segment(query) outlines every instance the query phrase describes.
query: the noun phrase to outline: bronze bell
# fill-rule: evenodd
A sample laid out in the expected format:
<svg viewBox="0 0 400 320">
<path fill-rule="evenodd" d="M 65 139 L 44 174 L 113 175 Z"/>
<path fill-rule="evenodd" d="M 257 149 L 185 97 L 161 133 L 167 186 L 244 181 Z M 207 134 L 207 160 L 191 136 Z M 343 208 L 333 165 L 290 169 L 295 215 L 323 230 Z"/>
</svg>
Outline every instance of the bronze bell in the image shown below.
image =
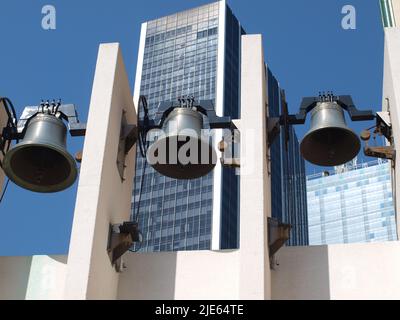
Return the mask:
<svg viewBox="0 0 400 320">
<path fill-rule="evenodd" d="M 300 145 L 301 153 L 306 160 L 314 164 L 322 166 L 334 166 L 346 163 L 354 158 L 358 153 L 360 149 L 360 142 L 358 137 L 346 124 L 343 109 L 335 101 L 329 102 L 318 102 L 317 106 L 311 111 L 311 128 L 304 137 Z"/>
<path fill-rule="evenodd" d="M 201 177 L 212 171 L 216 164 L 217 156 L 209 137 L 204 137 L 200 134 L 203 127 L 203 117 L 201 113 L 191 108 L 175 108 L 166 118 L 163 125 L 163 131 L 164 135 L 157 139 L 149 148 L 147 152 L 147 159 L 154 169 L 165 176 L 177 179 L 193 179 Z M 155 163 L 151 158 L 163 159 Z M 182 161 L 182 156 L 186 159 Z"/>
<path fill-rule="evenodd" d="M 66 149 L 66 141 L 67 129 L 62 120 L 53 115 L 45 114 L 42 113 L 37 115 L 28 122 L 25 134 L 23 140 L 19 143 L 13 146 L 6 154 L 3 161 L 3 169 L 10 180 L 21 187 L 35 192 L 46 193 L 58 192 L 67 188 L 73 184 L 77 177 L 77 168 L 74 159 Z"/>
</svg>

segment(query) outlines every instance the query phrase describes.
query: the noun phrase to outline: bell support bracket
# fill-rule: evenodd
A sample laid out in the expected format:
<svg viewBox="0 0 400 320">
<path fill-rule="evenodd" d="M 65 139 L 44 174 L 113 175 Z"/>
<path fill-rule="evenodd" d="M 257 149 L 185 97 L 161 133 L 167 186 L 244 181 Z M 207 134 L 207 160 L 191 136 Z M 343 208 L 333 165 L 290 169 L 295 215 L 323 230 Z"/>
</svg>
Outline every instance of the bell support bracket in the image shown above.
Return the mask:
<svg viewBox="0 0 400 320">
<path fill-rule="evenodd" d="M 364 149 L 364 154 L 367 156 L 391 160 L 395 160 L 396 152 L 396 151 L 393 146 L 382 146 L 374 147 L 366 146 Z"/>
<path fill-rule="evenodd" d="M 58 116 L 68 122 L 68 128 L 71 136 L 84 136 L 86 132 L 86 124 L 79 122 L 78 116 L 76 110 L 75 105 L 71 104 L 61 104 L 60 102 L 54 103 L 45 102 L 37 106 L 29 106 L 25 107 L 21 116 L 18 122 L 17 128 L 18 134 L 18 138 L 22 138 L 23 134 L 28 122 L 38 114 L 43 113 L 51 114 L 55 116 Z"/>
<path fill-rule="evenodd" d="M 288 123 L 296 125 L 297 124 L 304 124 L 306 119 L 306 115 L 316 106 L 318 102 L 329 101 L 335 102 L 348 112 L 352 121 L 359 121 L 374 120 L 375 116 L 374 112 L 369 110 L 358 110 L 354 104 L 352 99 L 350 95 L 337 96 L 333 96 L 333 94 L 324 95 L 326 94 L 315 97 L 307 97 L 303 98 L 301 103 L 299 112 L 297 114 L 288 116 Z"/>
<path fill-rule="evenodd" d="M 292 225 L 280 222 L 278 219 L 268 217 L 267 221 L 268 225 L 268 236 L 269 256 L 271 257 L 281 248 L 290 237 L 290 230 L 292 229 Z"/>
<path fill-rule="evenodd" d="M 214 104 L 212 100 L 200 100 L 196 102 L 193 98 L 186 98 L 188 99 L 181 98 L 183 99 L 178 99 L 178 103 L 173 101 L 169 101 L 161 102 L 158 106 L 154 119 L 148 120 L 146 124 L 143 120 L 139 121 L 139 126 L 141 130 L 148 131 L 154 129 L 161 129 L 164 121 L 171 112 L 176 108 L 182 107 L 183 108 L 192 108 L 203 114 L 208 117 L 209 124 L 211 129 L 236 129 L 236 128 L 232 121 L 232 118 L 228 116 L 217 116 L 215 111 Z"/>
<path fill-rule="evenodd" d="M 388 141 L 392 143 L 393 141 L 393 137 L 392 126 L 391 122 L 390 113 L 385 111 L 381 111 L 383 112 L 377 112 L 376 123 L 376 132 L 384 136 Z"/>
<path fill-rule="evenodd" d="M 25 107 L 20 118 L 17 120 L 14 107 L 9 99 L 4 97 L 0 97 L 0 101 L 5 103 L 7 113 L 9 118 L 7 126 L 0 128 L 0 150 L 4 155 L 7 150 L 4 149 L 8 142 L 8 148 L 13 140 L 19 141 L 23 139 L 25 134 L 26 129 L 28 126 L 29 122 L 39 114 L 43 113 L 55 116 L 68 122 L 68 129 L 72 137 L 73 136 L 84 136 L 86 132 L 86 124 L 79 122 L 79 121 L 75 106 L 72 104 L 61 104 L 61 100 L 56 103 L 54 99 L 52 103 L 43 101 L 39 106 L 29 106 Z M 11 106 L 12 112 L 6 107 Z"/>
<path fill-rule="evenodd" d="M 129 221 L 119 224 L 110 225 L 109 230 L 109 236 L 107 248 L 111 263 L 118 268 L 120 263 L 119 262 L 122 255 L 136 242 L 140 242 L 140 233 L 136 222 Z"/>
<path fill-rule="evenodd" d="M 367 156 L 386 159 L 395 161 L 396 155 L 396 151 L 394 147 L 393 141 L 392 126 L 389 112 L 385 111 L 377 112 L 376 117 L 376 124 L 374 134 L 378 134 L 385 137 L 389 141 L 390 145 L 382 146 L 369 146 L 368 142 L 370 139 L 371 135 L 368 130 L 364 130 L 361 134 L 361 139 L 365 142 L 364 153 Z"/>
<path fill-rule="evenodd" d="M 126 117 L 126 112 L 124 109 L 122 113 L 121 125 L 120 138 L 118 147 L 117 162 L 117 166 L 120 177 L 122 181 L 125 181 L 124 172 L 126 167 L 125 163 L 126 161 L 126 157 L 129 152 L 136 143 L 138 138 L 138 129 L 137 125 L 128 124 Z"/>
</svg>

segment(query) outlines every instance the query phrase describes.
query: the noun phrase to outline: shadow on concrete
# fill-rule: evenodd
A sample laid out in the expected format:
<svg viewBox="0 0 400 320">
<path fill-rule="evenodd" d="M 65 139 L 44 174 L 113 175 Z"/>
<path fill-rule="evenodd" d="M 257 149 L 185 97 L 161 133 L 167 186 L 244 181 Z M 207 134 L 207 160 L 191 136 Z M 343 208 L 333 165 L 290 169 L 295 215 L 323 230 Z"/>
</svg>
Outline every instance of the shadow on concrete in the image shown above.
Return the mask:
<svg viewBox="0 0 400 320">
<path fill-rule="evenodd" d="M 175 284 L 176 276 L 177 256 L 176 252 L 139 253 L 133 253 L 129 252 L 123 256 L 124 263 L 127 267 L 124 272 L 120 275 L 118 290 L 118 299 L 124 300 L 172 300 L 175 296 Z"/>
<path fill-rule="evenodd" d="M 324 245 L 322 246 L 289 246 L 281 248 L 276 255 L 276 260 L 277 264 L 271 272 L 272 288 L 272 300 L 295 300 L 299 299 L 304 300 L 330 300 L 329 263 L 328 246 Z"/>
<path fill-rule="evenodd" d="M 25 299 L 28 286 L 32 260 L 32 257 L 20 256 L 22 257 L 0 257 L 0 300 L 23 300 Z"/>
<path fill-rule="evenodd" d="M 68 256 L 69 255 L 52 255 L 48 257 L 58 262 L 65 264 L 67 264 Z"/>
</svg>

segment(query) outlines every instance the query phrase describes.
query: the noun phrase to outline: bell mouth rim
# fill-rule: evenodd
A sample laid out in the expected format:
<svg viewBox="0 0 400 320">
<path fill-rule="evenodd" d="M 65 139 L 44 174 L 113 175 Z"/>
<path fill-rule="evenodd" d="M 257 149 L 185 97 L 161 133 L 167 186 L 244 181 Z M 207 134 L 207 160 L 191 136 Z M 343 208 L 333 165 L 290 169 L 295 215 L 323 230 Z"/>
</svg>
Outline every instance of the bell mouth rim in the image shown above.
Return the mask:
<svg viewBox="0 0 400 320">
<path fill-rule="evenodd" d="M 164 165 L 169 167 L 169 168 L 173 167 L 177 169 L 181 166 L 176 164 L 172 165 L 168 164 L 154 164 L 156 165 L 152 165 L 152 167 L 155 171 L 164 176 L 172 179 L 181 180 L 192 180 L 200 178 L 207 175 L 212 172 L 216 165 L 217 164 L 193 164 L 187 165 L 191 167 L 184 171 L 186 172 L 195 172 L 193 167 L 197 166 L 197 170 L 200 166 L 203 170 L 199 171 L 198 174 L 186 175 L 178 177 L 170 173 L 173 170 L 163 170 Z"/>
<path fill-rule="evenodd" d="M 304 154 L 309 155 L 314 153 L 311 151 L 304 152 L 304 142 L 307 143 L 311 138 L 311 136 L 319 132 L 327 129 L 327 127 L 323 127 L 309 131 L 305 135 L 300 143 L 300 151 L 302 158 L 311 163 L 319 166 L 326 167 L 330 167 L 334 166 L 341 165 L 355 158 L 359 152 L 361 148 L 361 144 L 359 139 L 356 133 L 350 128 L 341 127 L 337 126 L 332 126 L 328 129 L 339 129 L 347 133 L 351 140 L 351 144 L 355 144 L 355 147 L 346 159 L 348 158 L 348 160 L 340 160 L 334 161 L 336 160 L 319 161 L 315 161 L 305 156 Z"/>
<path fill-rule="evenodd" d="M 3 169 L 7 177 L 14 183 L 20 187 L 29 191 L 39 193 L 54 193 L 62 191 L 68 188 L 74 184 L 77 178 L 78 174 L 76 163 L 73 157 L 67 152 L 62 153 L 58 146 L 52 144 L 34 143 L 30 141 L 24 141 L 24 143 L 15 145 L 14 147 L 7 152 L 3 159 Z M 14 172 L 11 167 L 11 163 L 10 162 L 15 152 L 27 146 L 29 143 L 29 147 L 44 147 L 52 150 L 65 157 L 68 162 L 71 166 L 71 170 L 69 175 L 66 180 L 60 183 L 50 186 L 43 187 L 39 186 L 32 186 L 32 184 L 28 184 L 17 175 Z"/>
<path fill-rule="evenodd" d="M 186 165 L 183 165 L 178 163 L 174 164 L 164 163 L 160 164 L 159 162 L 153 163 L 155 164 L 150 164 L 148 157 L 149 152 L 154 154 L 157 142 L 162 140 L 166 140 L 170 138 L 176 138 L 180 136 L 185 137 L 189 137 L 186 135 L 173 134 L 162 138 L 157 140 L 149 146 L 146 156 L 146 161 L 148 161 L 152 168 L 159 173 L 165 176 L 173 179 L 184 180 L 190 180 L 200 178 L 212 172 L 216 165 L 217 165 L 218 159 L 217 153 L 212 145 L 206 140 L 198 137 L 194 137 L 201 145 L 201 151 L 203 147 L 209 149 L 209 158 L 215 159 L 215 163 L 213 160 L 209 163 L 203 163 L 194 164 L 190 163 Z M 171 170 L 162 170 L 164 166 L 170 168 L 175 167 L 177 171 L 179 167 L 182 168 L 187 167 L 185 171 L 193 174 L 186 175 L 182 178 L 170 174 Z M 188 168 L 191 167 L 195 167 L 203 169 L 205 170 L 201 170 L 196 174 L 193 173 L 197 172 L 192 170 L 196 170 L 194 169 Z"/>
</svg>

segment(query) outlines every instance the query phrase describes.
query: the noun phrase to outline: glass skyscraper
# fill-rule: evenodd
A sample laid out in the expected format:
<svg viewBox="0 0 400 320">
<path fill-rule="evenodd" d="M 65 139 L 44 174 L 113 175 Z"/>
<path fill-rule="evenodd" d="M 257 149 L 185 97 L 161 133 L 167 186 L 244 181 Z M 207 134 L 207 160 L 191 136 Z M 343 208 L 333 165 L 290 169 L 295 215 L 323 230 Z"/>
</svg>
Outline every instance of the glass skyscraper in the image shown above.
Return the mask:
<svg viewBox="0 0 400 320">
<path fill-rule="evenodd" d="M 271 194 L 272 216 L 281 222 L 290 224 L 292 227 L 289 240 L 286 243 L 286 245 L 298 246 L 303 245 L 308 245 L 308 230 L 307 205 L 305 163 L 300 153 L 299 143 L 295 132 L 293 126 L 289 126 L 288 134 L 289 138 L 287 146 L 283 127 L 279 135 L 272 144 L 270 152 L 271 156 Z M 267 69 L 268 79 L 268 89 L 269 117 L 278 117 L 281 113 L 282 100 L 283 96 L 278 82 L 269 69 Z"/>
<path fill-rule="evenodd" d="M 194 96 L 196 100 L 213 99 L 218 116 L 227 115 L 235 119 L 240 117 L 240 41 L 243 30 L 224 0 L 157 19 L 142 24 L 135 89 L 136 106 L 140 94 L 146 96 L 148 102 L 150 119 L 154 116 L 159 103 L 163 101 L 176 101 L 178 97 L 187 95 Z M 139 222 L 139 226 L 143 234 L 143 242 L 140 250 L 144 252 L 235 248 L 239 247 L 239 178 L 233 169 L 222 168 L 219 161 L 214 171 L 204 177 L 193 180 L 176 180 L 161 175 L 148 166 L 138 151 L 132 203 L 132 217 Z"/>
<path fill-rule="evenodd" d="M 396 224 L 391 182 L 391 172 L 390 163 L 379 159 L 374 161 L 357 165 L 356 162 L 339 167 L 333 172 L 325 172 L 307 177 L 308 208 L 310 245 L 382 241 L 397 240 Z"/>
</svg>

